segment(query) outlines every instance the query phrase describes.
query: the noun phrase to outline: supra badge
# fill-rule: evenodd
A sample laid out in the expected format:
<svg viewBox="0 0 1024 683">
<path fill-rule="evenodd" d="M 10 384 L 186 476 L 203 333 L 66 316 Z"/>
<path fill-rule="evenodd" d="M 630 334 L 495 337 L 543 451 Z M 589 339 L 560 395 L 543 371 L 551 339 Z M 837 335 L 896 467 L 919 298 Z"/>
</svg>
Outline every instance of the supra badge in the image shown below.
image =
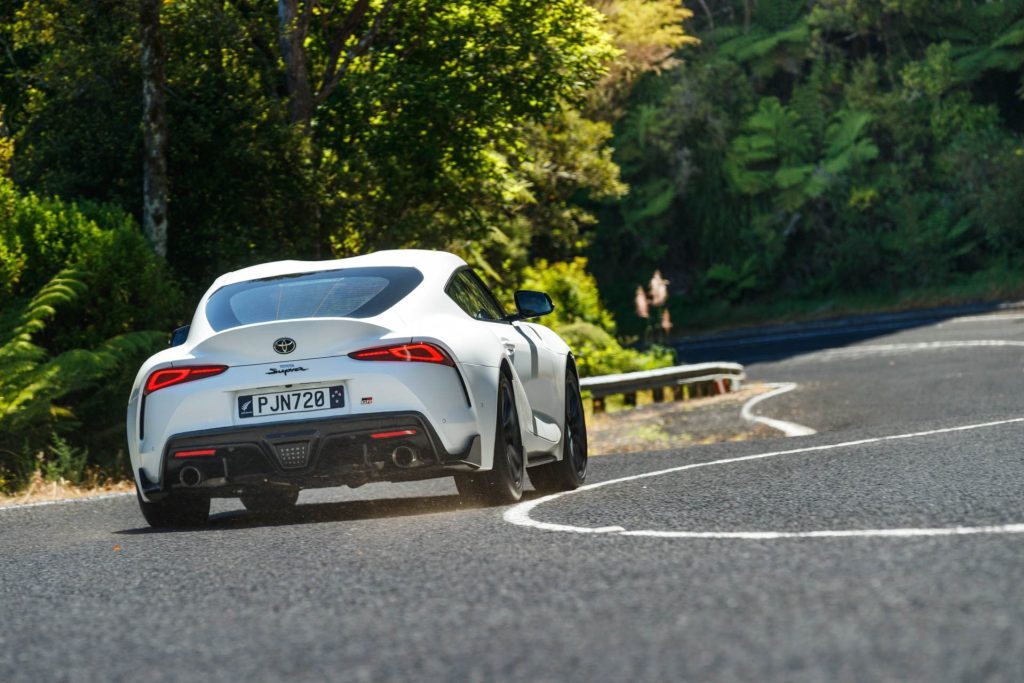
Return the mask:
<svg viewBox="0 0 1024 683">
<path fill-rule="evenodd" d="M 273 347 L 274 351 L 280 354 L 291 354 L 296 348 L 297 344 L 292 338 L 283 338 L 276 339 L 273 343 Z"/>
<path fill-rule="evenodd" d="M 281 374 L 285 376 L 291 373 L 305 371 L 309 369 L 304 367 L 298 367 L 286 366 L 279 369 L 277 368 L 271 368 L 264 374 L 273 375 Z"/>
</svg>

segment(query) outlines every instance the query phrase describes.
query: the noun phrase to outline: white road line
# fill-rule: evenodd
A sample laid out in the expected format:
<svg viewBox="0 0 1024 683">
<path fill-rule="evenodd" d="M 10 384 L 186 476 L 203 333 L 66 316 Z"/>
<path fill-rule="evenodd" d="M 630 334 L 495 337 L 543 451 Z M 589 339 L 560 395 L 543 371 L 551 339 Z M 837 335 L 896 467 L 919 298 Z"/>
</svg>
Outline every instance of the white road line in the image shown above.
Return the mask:
<svg viewBox="0 0 1024 683">
<path fill-rule="evenodd" d="M 955 324 L 977 322 L 998 322 L 1024 319 L 1024 313 L 1018 313 L 1014 314 L 998 314 L 984 315 L 966 316 L 955 318 L 940 323 L 936 326 L 940 327 L 947 324 Z"/>
<path fill-rule="evenodd" d="M 984 429 L 1007 425 L 1024 423 L 1024 418 L 1009 419 L 926 431 L 885 436 L 831 444 L 757 454 L 686 465 L 589 484 L 574 490 L 552 494 L 520 503 L 508 509 L 503 516 L 504 520 L 514 525 L 548 531 L 556 531 L 579 534 L 610 534 L 626 536 L 645 536 L 669 538 L 763 540 L 801 538 L 883 537 L 948 536 L 1002 533 L 1024 533 L 1024 523 L 989 526 L 963 526 L 943 528 L 838 530 L 823 530 L 800 532 L 755 531 L 719 532 L 639 530 L 630 531 L 618 526 L 588 527 L 544 522 L 533 519 L 530 514 L 536 507 L 560 498 L 622 483 L 700 468 L 751 461 L 786 455 L 832 450 L 870 444 L 911 439 L 935 435 Z"/>
<path fill-rule="evenodd" d="M 901 538 L 1012 533 L 1024 533 L 1024 523 L 1002 525 L 966 527 L 869 529 L 839 530 L 830 530 L 798 532 L 749 531 L 743 532 L 699 532 L 646 530 L 634 531 L 622 531 L 619 535 L 646 537 L 669 538 L 736 540 L 763 540 L 821 538 Z"/>
<path fill-rule="evenodd" d="M 1024 313 L 1016 314 L 986 314 L 971 316 L 964 316 L 946 319 L 927 317 L 918 321 L 897 319 L 883 320 L 861 324 L 835 325 L 806 330 L 781 331 L 777 333 L 729 339 L 714 338 L 710 340 L 692 341 L 681 340 L 680 344 L 683 348 L 698 349 L 725 343 L 736 345 L 758 345 L 767 342 L 774 342 L 834 335 L 892 332 L 900 332 L 923 325 L 940 327 L 946 324 L 953 323 L 1004 321 L 1024 318 Z"/>
<path fill-rule="evenodd" d="M 755 415 L 752 411 L 753 407 L 760 402 L 796 389 L 798 385 L 794 383 L 778 383 L 767 385 L 776 387 L 773 391 L 760 395 L 749 400 L 742 406 L 741 413 L 742 418 L 748 421 L 760 423 L 782 432 L 788 437 L 806 436 L 817 433 L 814 429 L 791 422 Z"/>
<path fill-rule="evenodd" d="M 4 506 L 0 507 L 0 512 L 26 509 L 49 506 L 89 502 L 134 495 L 133 493 L 127 492 L 122 492 L 75 498 L 46 501 L 31 503 Z"/>
<path fill-rule="evenodd" d="M 835 358 L 855 358 L 863 356 L 885 353 L 926 350 L 1007 347 L 1024 347 L 1024 341 L 1002 340 L 969 340 L 967 341 L 953 341 L 902 343 L 879 345 L 861 345 L 810 353 L 798 356 L 784 362 L 816 361 L 829 360 Z"/>
</svg>

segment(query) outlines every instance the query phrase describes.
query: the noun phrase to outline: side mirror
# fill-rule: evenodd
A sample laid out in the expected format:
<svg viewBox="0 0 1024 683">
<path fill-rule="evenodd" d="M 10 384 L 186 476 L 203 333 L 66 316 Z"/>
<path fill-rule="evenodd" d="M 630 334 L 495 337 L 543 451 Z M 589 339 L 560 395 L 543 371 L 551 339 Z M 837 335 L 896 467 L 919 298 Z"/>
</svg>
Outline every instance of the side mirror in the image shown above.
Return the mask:
<svg viewBox="0 0 1024 683">
<path fill-rule="evenodd" d="M 554 305 L 551 299 L 546 293 L 528 290 L 519 290 L 515 292 L 514 297 L 519 319 L 525 319 L 536 318 L 551 313 L 554 309 Z"/>
<path fill-rule="evenodd" d="M 191 325 L 185 325 L 174 330 L 171 334 L 169 341 L 169 346 L 172 347 L 178 346 L 184 344 L 187 339 Z"/>
</svg>

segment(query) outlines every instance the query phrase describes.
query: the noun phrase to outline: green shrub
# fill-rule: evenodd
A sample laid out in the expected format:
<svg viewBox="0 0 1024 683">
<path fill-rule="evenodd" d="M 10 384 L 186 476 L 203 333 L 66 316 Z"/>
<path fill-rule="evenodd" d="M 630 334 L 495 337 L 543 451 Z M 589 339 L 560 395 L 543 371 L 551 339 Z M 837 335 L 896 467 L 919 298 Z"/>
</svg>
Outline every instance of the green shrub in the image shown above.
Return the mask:
<svg viewBox="0 0 1024 683">
<path fill-rule="evenodd" d="M 136 366 L 163 338 L 162 333 L 136 332 L 110 338 L 92 349 L 70 349 L 54 355 L 34 340 L 55 318 L 58 309 L 74 303 L 87 290 L 80 274 L 65 270 L 48 283 L 18 312 L 16 325 L 0 338 L 0 471 L 5 486 L 14 487 L 25 482 L 37 466 L 33 456 L 52 443 L 53 458 L 40 464 L 45 476 L 52 475 L 75 481 L 73 472 L 83 473 L 86 457 L 78 444 L 88 441 L 93 432 L 110 432 L 123 444 L 123 408 L 128 389 L 109 382 L 110 377 L 127 367 Z M 105 397 L 112 389 L 117 393 L 118 401 L 107 399 L 103 421 L 89 421 L 89 430 L 80 430 L 71 437 L 76 445 L 55 441 L 57 432 L 69 432 L 81 426 L 75 408 L 94 393 Z"/>
<path fill-rule="evenodd" d="M 557 330 L 573 350 L 581 377 L 640 371 L 670 366 L 674 363 L 674 354 L 671 349 L 655 346 L 644 352 L 622 346 L 614 337 L 595 325 L 585 322 L 578 322 L 561 327 Z"/>
<path fill-rule="evenodd" d="M 602 328 L 613 335 L 615 331 L 615 323 L 611 313 L 602 306 L 595 278 L 586 271 L 587 258 L 577 257 L 572 262 L 549 263 L 543 259 L 536 261 L 534 265 L 525 267 L 519 288 L 546 292 L 555 303 L 555 311 L 544 319 L 544 324 L 556 329 L 577 322 L 585 322 Z"/>
<path fill-rule="evenodd" d="M 70 267 L 80 272 L 82 280 L 88 288 L 76 301 L 68 303 L 64 315 L 50 322 L 40 343 L 55 351 L 93 346 L 113 336 L 140 329 L 170 330 L 185 316 L 183 298 L 166 267 L 154 254 L 130 216 L 117 208 L 91 203 L 74 204 L 20 193 L 8 179 L 0 177 L 0 302 L 0 323 L 3 310 L 13 307 L 7 302 L 25 301 L 61 271 Z"/>
<path fill-rule="evenodd" d="M 81 484 L 86 478 L 88 458 L 89 454 L 87 449 L 77 448 L 73 446 L 66 440 L 57 434 L 53 434 L 47 451 L 41 454 L 40 471 L 44 480 L 52 482 L 64 481 L 76 485 Z"/>
<path fill-rule="evenodd" d="M 573 350 L 581 377 L 645 370 L 673 365 L 674 353 L 669 349 L 654 347 L 647 351 L 625 348 L 614 336 L 615 320 L 602 304 L 594 277 L 586 271 L 587 262 L 586 258 L 578 257 L 571 262 L 555 263 L 540 260 L 525 269 L 520 288 L 544 291 L 550 295 L 555 304 L 555 311 L 541 321 L 561 335 Z"/>
<path fill-rule="evenodd" d="M 138 363 L 163 345 L 168 330 L 180 323 L 186 314 L 183 296 L 165 264 L 156 257 L 130 216 L 119 208 L 93 203 L 68 203 L 19 191 L 10 180 L 0 176 L 0 374 L 0 447 L 7 474 L 2 476 L 10 487 L 44 465 L 66 471 L 76 465 L 36 462 L 37 453 L 59 453 L 49 446 L 54 431 L 59 431 L 74 453 L 88 454 L 90 464 L 112 472 L 124 467 L 124 406 Z"/>
</svg>

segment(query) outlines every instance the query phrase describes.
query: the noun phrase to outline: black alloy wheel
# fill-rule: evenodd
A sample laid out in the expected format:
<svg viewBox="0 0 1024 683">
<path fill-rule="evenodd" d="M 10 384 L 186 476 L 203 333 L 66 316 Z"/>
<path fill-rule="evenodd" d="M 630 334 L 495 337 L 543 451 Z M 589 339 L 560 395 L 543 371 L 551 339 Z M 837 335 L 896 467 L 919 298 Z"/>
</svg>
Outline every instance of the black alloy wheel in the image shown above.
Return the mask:
<svg viewBox="0 0 1024 683">
<path fill-rule="evenodd" d="M 585 483 L 588 466 L 588 448 L 585 418 L 579 384 L 574 367 L 570 366 L 566 369 L 565 386 L 565 416 L 562 459 L 556 462 L 528 469 L 531 481 L 538 492 L 546 493 L 573 490 Z"/>
<path fill-rule="evenodd" d="M 497 419 L 493 468 L 487 472 L 455 475 L 455 482 L 460 494 L 467 498 L 494 505 L 517 502 L 522 496 L 525 477 L 525 454 L 511 380 L 502 371 L 499 381 L 497 404 Z"/>
<path fill-rule="evenodd" d="M 207 524 L 211 502 L 209 497 L 184 494 L 170 495 L 158 501 L 148 502 L 143 499 L 136 483 L 137 500 L 141 511 L 148 524 L 154 528 L 199 527 Z"/>
</svg>

